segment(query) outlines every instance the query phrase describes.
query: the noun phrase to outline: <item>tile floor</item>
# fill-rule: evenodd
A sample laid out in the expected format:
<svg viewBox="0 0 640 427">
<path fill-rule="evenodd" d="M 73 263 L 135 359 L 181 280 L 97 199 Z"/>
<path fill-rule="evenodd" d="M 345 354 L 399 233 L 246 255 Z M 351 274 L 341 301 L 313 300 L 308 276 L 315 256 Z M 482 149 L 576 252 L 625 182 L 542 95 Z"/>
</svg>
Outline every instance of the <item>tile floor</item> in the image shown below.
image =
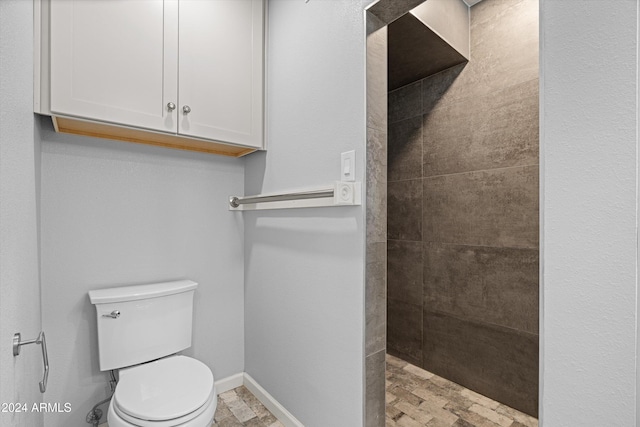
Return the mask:
<svg viewBox="0 0 640 427">
<path fill-rule="evenodd" d="M 488 398 L 390 355 L 386 355 L 386 427 L 538 427 L 537 419 Z M 285 427 L 258 400 L 249 390 L 242 386 L 218 395 L 218 405 L 212 427 Z"/>
<path fill-rule="evenodd" d="M 277 420 L 247 388 L 241 386 L 218 395 L 218 403 L 212 427 L 284 427 L 284 425 Z"/>
<path fill-rule="evenodd" d="M 391 355 L 386 356 L 386 427 L 533 427 L 538 427 L 537 419 L 474 392 L 429 372 L 419 368 Z"/>
</svg>

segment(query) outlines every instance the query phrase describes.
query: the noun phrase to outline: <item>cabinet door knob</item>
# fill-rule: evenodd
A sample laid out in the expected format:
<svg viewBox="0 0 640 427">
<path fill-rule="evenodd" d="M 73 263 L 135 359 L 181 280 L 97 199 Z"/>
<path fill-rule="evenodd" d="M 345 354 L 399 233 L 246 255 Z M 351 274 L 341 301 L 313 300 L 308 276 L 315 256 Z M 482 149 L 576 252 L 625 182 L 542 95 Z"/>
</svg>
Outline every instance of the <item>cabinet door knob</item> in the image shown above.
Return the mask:
<svg viewBox="0 0 640 427">
<path fill-rule="evenodd" d="M 185 114 L 189 114 L 191 112 L 191 108 L 187 105 L 184 105 L 183 108 L 183 113 Z"/>
<path fill-rule="evenodd" d="M 175 110 L 176 106 L 173 102 L 169 102 L 167 105 L 167 109 L 170 111 L 171 111 Z"/>
</svg>

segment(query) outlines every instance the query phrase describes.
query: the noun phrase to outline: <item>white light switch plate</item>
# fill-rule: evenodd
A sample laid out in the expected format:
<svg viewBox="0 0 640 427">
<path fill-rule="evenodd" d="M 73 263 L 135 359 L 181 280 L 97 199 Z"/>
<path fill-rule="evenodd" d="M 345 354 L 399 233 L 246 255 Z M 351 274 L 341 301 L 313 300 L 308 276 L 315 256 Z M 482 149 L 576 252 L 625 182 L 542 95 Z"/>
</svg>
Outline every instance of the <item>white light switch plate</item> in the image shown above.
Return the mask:
<svg viewBox="0 0 640 427">
<path fill-rule="evenodd" d="M 350 151 L 341 153 L 341 181 L 355 181 L 356 177 L 355 170 L 355 150 Z"/>
</svg>

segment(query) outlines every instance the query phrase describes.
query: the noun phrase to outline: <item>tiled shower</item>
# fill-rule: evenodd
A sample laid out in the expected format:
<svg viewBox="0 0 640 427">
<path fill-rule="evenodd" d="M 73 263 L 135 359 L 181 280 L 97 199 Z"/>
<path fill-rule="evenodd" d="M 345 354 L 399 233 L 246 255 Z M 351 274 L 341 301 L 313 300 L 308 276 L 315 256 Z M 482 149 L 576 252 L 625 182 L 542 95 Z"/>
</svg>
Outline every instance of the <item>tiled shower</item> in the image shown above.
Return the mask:
<svg viewBox="0 0 640 427">
<path fill-rule="evenodd" d="M 539 219 L 538 92 L 538 0 L 484 0 L 471 8 L 470 21 L 471 61 L 390 91 L 388 95 L 388 132 L 387 351 L 391 354 L 524 412 L 537 416 L 538 406 Z"/>
</svg>

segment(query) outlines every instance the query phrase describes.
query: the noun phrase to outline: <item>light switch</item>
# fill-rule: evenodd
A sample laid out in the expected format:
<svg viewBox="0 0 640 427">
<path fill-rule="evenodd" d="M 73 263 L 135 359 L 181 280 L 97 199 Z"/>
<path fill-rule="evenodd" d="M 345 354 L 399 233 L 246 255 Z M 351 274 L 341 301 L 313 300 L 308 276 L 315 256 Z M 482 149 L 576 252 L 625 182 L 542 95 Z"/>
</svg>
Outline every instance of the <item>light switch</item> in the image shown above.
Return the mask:
<svg viewBox="0 0 640 427">
<path fill-rule="evenodd" d="M 356 178 L 355 173 L 355 150 L 350 151 L 341 153 L 341 181 L 355 181 Z"/>
</svg>

